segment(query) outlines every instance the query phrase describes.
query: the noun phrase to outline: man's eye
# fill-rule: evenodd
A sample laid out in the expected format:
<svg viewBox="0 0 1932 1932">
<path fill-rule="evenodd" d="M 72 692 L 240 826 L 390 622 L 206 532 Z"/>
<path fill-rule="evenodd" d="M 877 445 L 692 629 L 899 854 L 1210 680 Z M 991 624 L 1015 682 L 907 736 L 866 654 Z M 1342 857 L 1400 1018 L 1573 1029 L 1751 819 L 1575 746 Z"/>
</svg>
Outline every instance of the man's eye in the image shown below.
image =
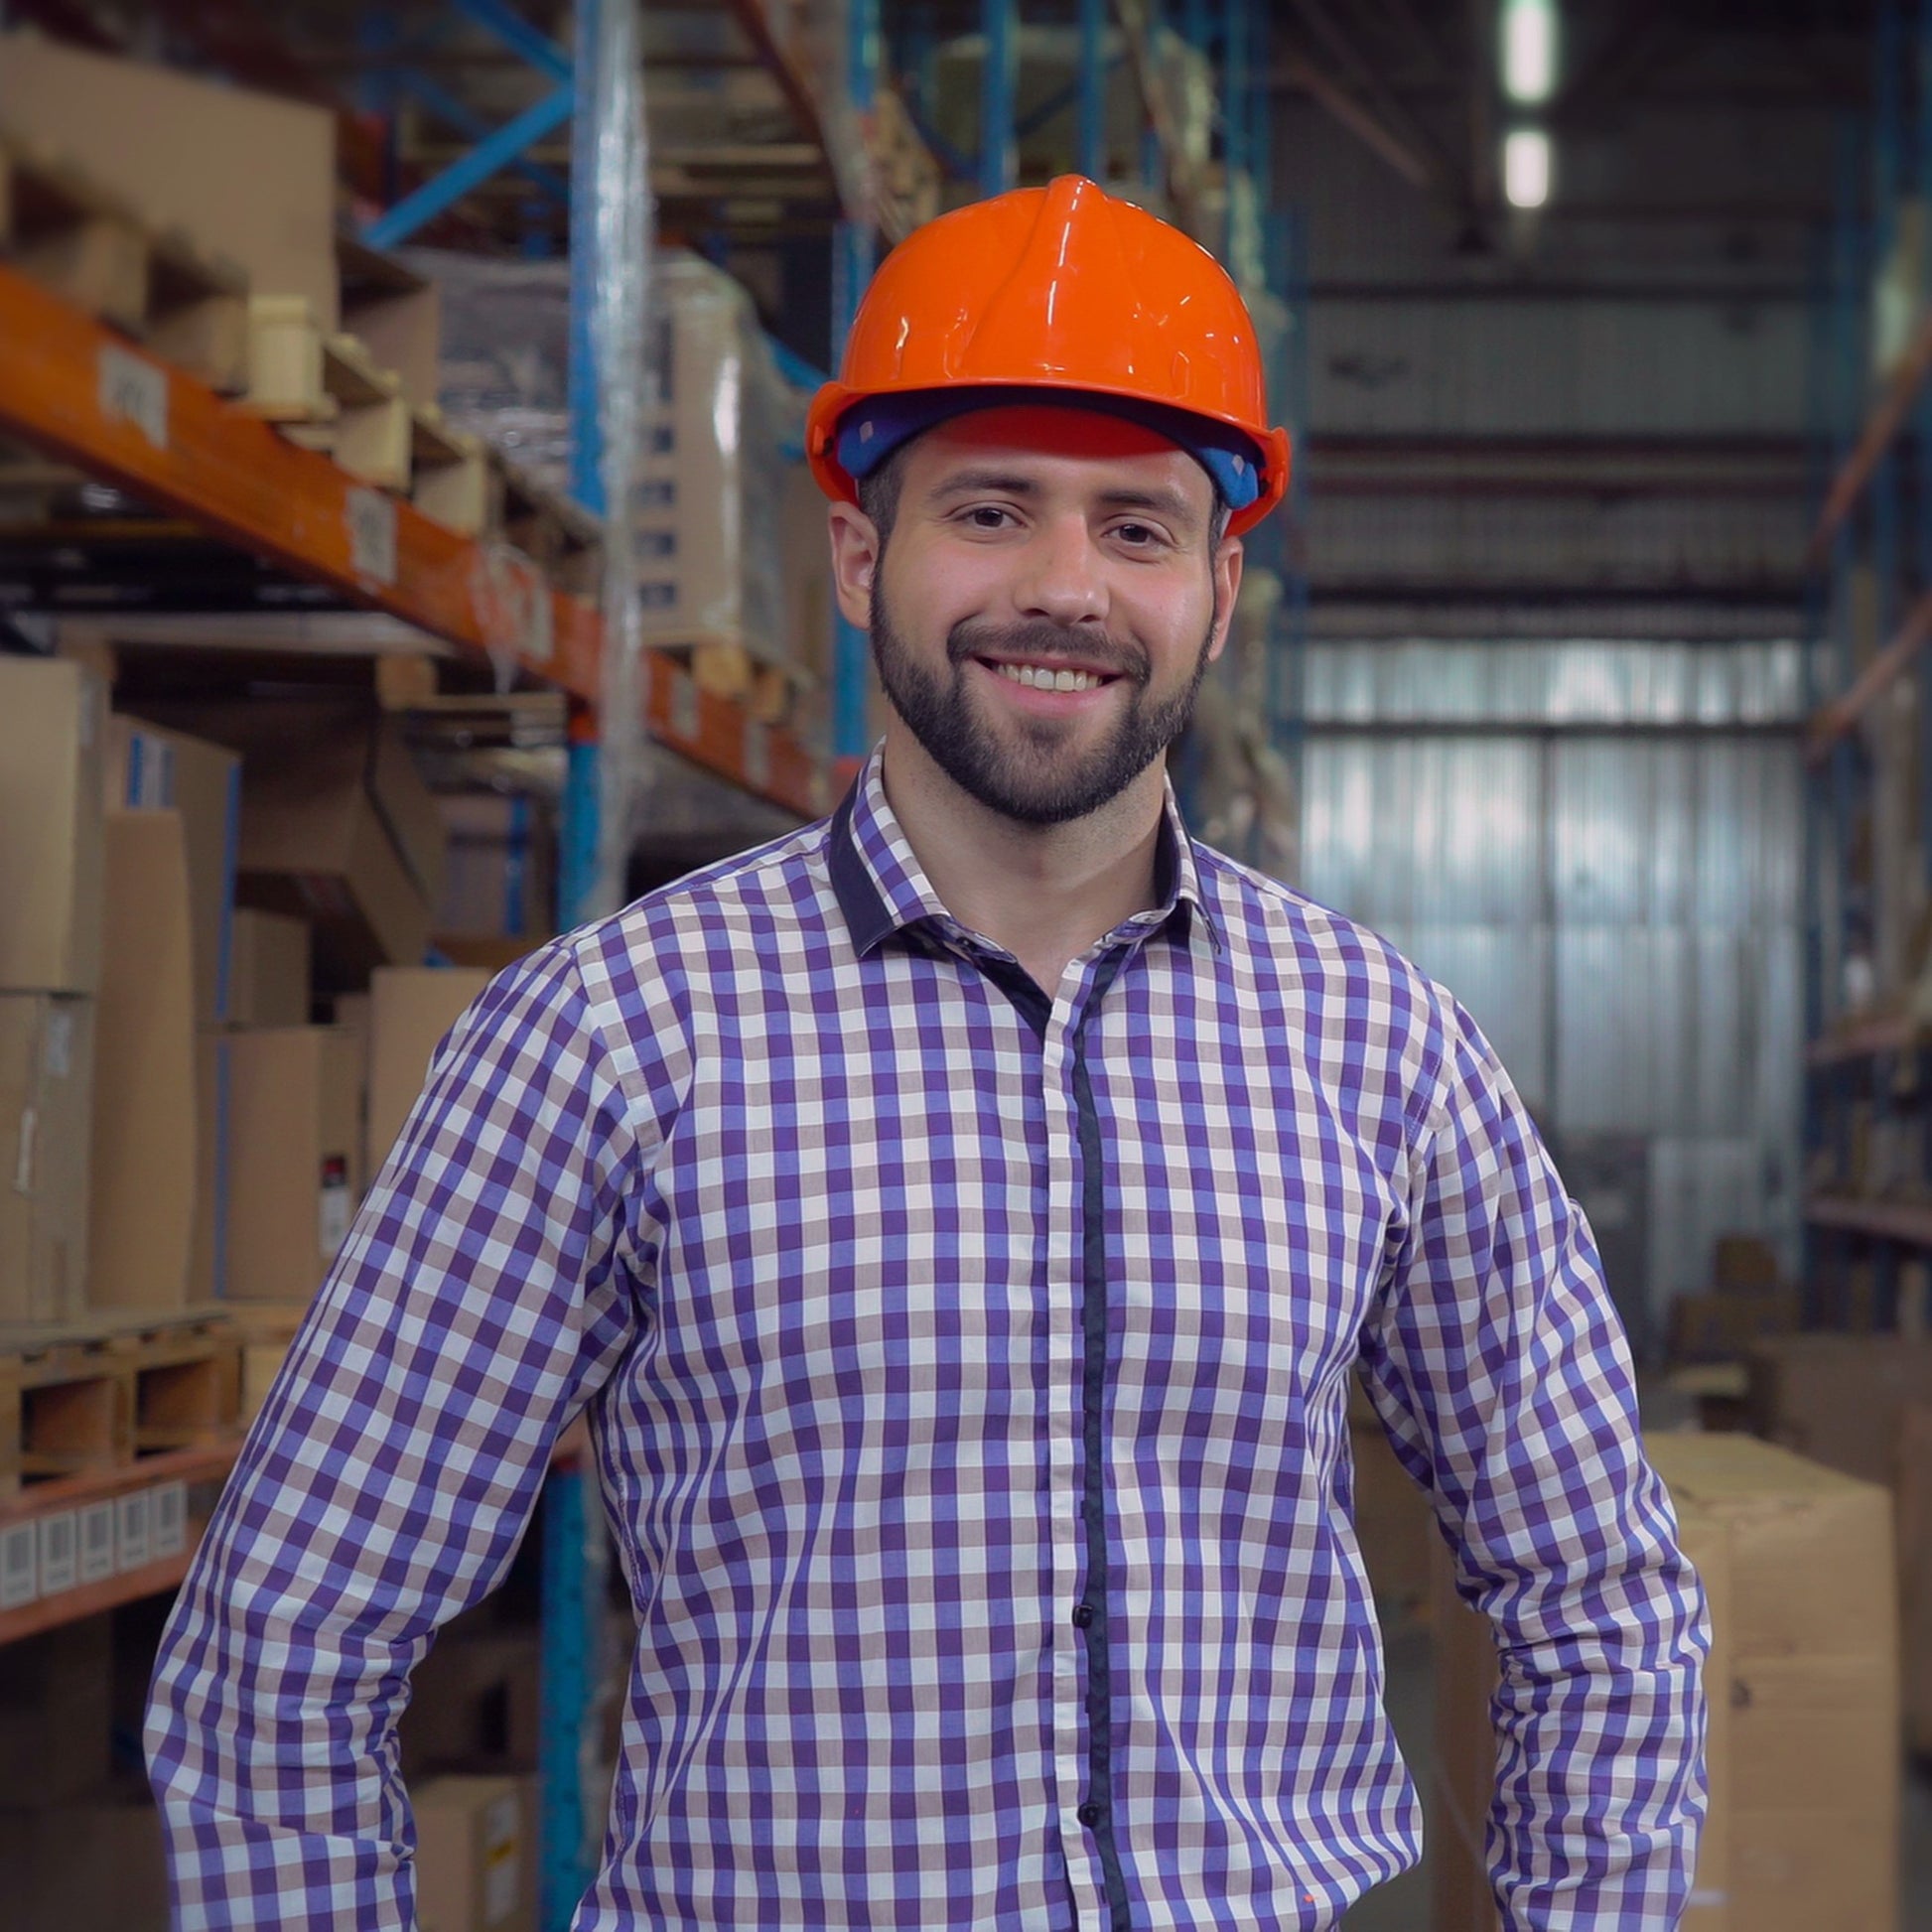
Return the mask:
<svg viewBox="0 0 1932 1932">
<path fill-rule="evenodd" d="M 1126 523 L 1116 527 L 1115 534 L 1134 547 L 1148 547 L 1160 541 L 1160 534 L 1150 526 L 1137 523 Z"/>
<path fill-rule="evenodd" d="M 972 507 L 966 514 L 973 527 L 990 530 L 1004 527 L 1010 513 L 999 506 L 981 505 Z"/>
</svg>

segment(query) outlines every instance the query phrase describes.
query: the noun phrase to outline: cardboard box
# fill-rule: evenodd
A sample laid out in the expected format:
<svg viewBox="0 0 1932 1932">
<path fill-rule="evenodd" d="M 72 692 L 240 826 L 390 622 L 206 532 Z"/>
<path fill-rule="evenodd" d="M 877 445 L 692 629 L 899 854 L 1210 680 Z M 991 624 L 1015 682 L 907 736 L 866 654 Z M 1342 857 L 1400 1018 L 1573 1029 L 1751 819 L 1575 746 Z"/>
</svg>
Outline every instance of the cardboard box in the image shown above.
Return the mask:
<svg viewBox="0 0 1932 1932">
<path fill-rule="evenodd" d="M 1350 1390 L 1349 1429 L 1353 1468 L 1354 1528 L 1375 1598 L 1384 1619 L 1416 1607 L 1429 1592 L 1431 1550 L 1441 1542 L 1432 1503 L 1398 1459 L 1379 1419 L 1356 1383 Z"/>
<path fill-rule="evenodd" d="M 226 1263 L 226 1297 L 234 1301 L 306 1302 L 315 1295 L 345 1239 L 362 1190 L 358 1110 L 360 1075 L 355 1037 L 337 1028 L 298 1028 L 233 1034 L 229 1037 L 229 1135 Z"/>
<path fill-rule="evenodd" d="M 0 994 L 0 1322 L 54 1322 L 71 1319 L 84 1308 L 89 1203 L 88 1182 L 93 1085 L 93 1002 L 77 996 Z"/>
<path fill-rule="evenodd" d="M 99 983 L 102 866 L 101 756 L 105 707 L 99 680 L 78 662 L 0 654 L 0 991 L 94 993 Z"/>
<path fill-rule="evenodd" d="M 1796 1331 L 1799 1320 L 1798 1297 L 1794 1289 L 1710 1290 L 1696 1295 L 1678 1295 L 1671 1308 L 1670 1358 L 1682 1363 L 1741 1360 L 1754 1342 Z"/>
<path fill-rule="evenodd" d="M 430 932 L 430 900 L 393 836 L 384 795 L 407 789 L 390 756 L 372 761 L 373 739 L 364 731 L 329 735 L 280 759 L 249 759 L 244 766 L 244 807 L 240 891 L 246 904 L 309 920 L 313 928 L 315 972 L 331 986 L 358 985 L 376 965 L 420 961 Z"/>
<path fill-rule="evenodd" d="M 221 1024 L 230 1016 L 235 878 L 241 815 L 240 759 L 230 750 L 126 716 L 114 715 L 108 721 L 104 802 L 108 810 L 172 808 L 182 814 L 191 903 L 197 1020 L 203 1026 Z"/>
<path fill-rule="evenodd" d="M 192 1227 L 188 1297 L 193 1305 L 222 1300 L 226 1292 L 226 1223 L 229 1173 L 231 1069 L 226 1030 L 204 1029 L 196 1040 L 196 1192 Z"/>
<path fill-rule="evenodd" d="M 1769 1241 L 1757 1235 L 1728 1234 L 1719 1237 L 1715 1245 L 1713 1283 L 1716 1288 L 1726 1291 L 1772 1291 L 1779 1286 L 1780 1274 L 1776 1252 Z"/>
<path fill-rule="evenodd" d="M 255 292 L 301 296 L 328 333 L 340 326 L 336 250 L 336 123 L 330 110 L 182 73 L 179 69 L 78 50 L 26 32 L 0 37 L 0 129 L 38 141 L 122 198 L 157 228 L 180 227 L 202 246 L 242 266 Z"/>
<path fill-rule="evenodd" d="M 1753 1433 L 1852 1476 L 1887 1485 L 1892 1483 L 1899 1431 L 1905 1409 L 1913 1402 L 1932 1402 L 1932 1341 L 1917 1341 L 1895 1334 L 1858 1335 L 1807 1333 L 1754 1344 L 1748 1352 L 1750 1422 Z"/>
<path fill-rule="evenodd" d="M 782 487 L 790 471 L 782 451 L 801 431 L 800 399 L 777 373 L 751 298 L 741 285 L 711 264 L 681 249 L 665 249 L 655 256 L 655 297 L 661 316 L 654 369 L 663 388 L 650 411 L 635 526 L 642 627 L 646 640 L 723 641 L 742 644 L 754 658 L 782 663 L 791 655 L 790 615 L 784 608 Z"/>
<path fill-rule="evenodd" d="M 538 1850 L 535 1780 L 526 1778 L 445 1776 L 426 1781 L 411 1793 L 416 1835 L 415 1873 L 417 1921 L 421 1932 L 535 1932 Z"/>
<path fill-rule="evenodd" d="M 234 913 L 229 1019 L 235 1026 L 250 1029 L 298 1027 L 310 1025 L 313 994 L 310 960 L 310 931 L 304 920 L 247 906 Z"/>
<path fill-rule="evenodd" d="M 424 1086 L 435 1049 L 460 1016 L 490 982 L 486 972 L 461 968 L 382 968 L 372 976 L 367 1077 L 366 1144 L 370 1173 L 378 1173 Z"/>
<path fill-rule="evenodd" d="M 115 811 L 106 815 L 106 871 L 100 991 L 96 1007 L 87 1298 L 90 1307 L 165 1310 L 187 1305 L 198 1172 L 195 999 L 191 905 L 183 819 L 177 811 Z"/>
<path fill-rule="evenodd" d="M 466 793 L 440 795 L 438 804 L 448 840 L 444 887 L 435 911 L 435 933 L 474 936 L 548 936 L 555 930 L 555 832 L 540 802 L 519 794 Z"/>
<path fill-rule="evenodd" d="M 445 836 L 434 796 L 422 782 L 395 720 L 356 702 L 262 701 L 192 706 L 149 706 L 148 713 L 242 754 L 243 802 L 237 897 L 242 904 L 307 919 L 313 928 L 312 969 L 320 990 L 358 988 L 377 964 L 419 964 L 428 942 L 431 909 L 442 891 Z"/>
<path fill-rule="evenodd" d="M 1899 1437 L 1896 1511 L 1900 1574 L 1901 1653 L 1901 1690 L 1908 1746 L 1922 1756 L 1932 1756 L 1932 1404 L 1913 1404 L 1904 1411 Z"/>
<path fill-rule="evenodd" d="M 1890 1505 L 1884 1491 L 1743 1436 L 1657 1435 L 1647 1445 L 1678 1511 L 1683 1546 L 1704 1579 L 1713 1613 L 1714 1649 L 1707 1675 L 1711 1808 L 1685 1932 L 1895 1932 L 1900 1772 L 1896 1733 L 1897 1648 Z M 1480 1872 L 1483 1822 L 1494 1792 L 1494 1741 L 1487 1709 L 1498 1675 L 1486 1625 L 1456 1599 L 1446 1553 L 1436 1570 L 1437 1762 L 1439 1806 L 1453 1826 L 1432 1840 L 1438 1932 L 1489 1932 L 1498 1923 Z"/>
</svg>

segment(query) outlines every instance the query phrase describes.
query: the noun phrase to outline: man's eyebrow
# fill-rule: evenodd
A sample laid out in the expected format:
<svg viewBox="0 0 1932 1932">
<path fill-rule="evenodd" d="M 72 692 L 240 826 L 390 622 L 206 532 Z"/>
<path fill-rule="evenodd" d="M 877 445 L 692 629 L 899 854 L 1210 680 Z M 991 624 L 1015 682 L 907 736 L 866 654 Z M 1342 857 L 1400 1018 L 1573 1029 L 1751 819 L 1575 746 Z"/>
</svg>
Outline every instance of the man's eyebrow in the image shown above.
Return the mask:
<svg viewBox="0 0 1932 1932">
<path fill-rule="evenodd" d="M 1141 509 L 1158 513 L 1190 528 L 1200 520 L 1184 492 L 1171 485 L 1131 485 L 1102 491 L 1095 500 L 1107 509 Z M 959 470 L 946 475 L 933 486 L 932 495 L 937 498 L 982 491 L 1023 497 L 1035 496 L 1040 492 L 1037 482 L 1026 476 L 988 468 Z"/>
<path fill-rule="evenodd" d="M 1036 482 L 1024 476 L 992 469 L 965 469 L 946 474 L 934 486 L 932 495 L 941 496 L 980 491 L 1014 495 L 1037 495 L 1039 486 Z"/>
<path fill-rule="evenodd" d="M 1176 487 L 1158 485 L 1117 488 L 1102 492 L 1097 500 L 1110 508 L 1140 508 L 1163 514 L 1175 521 L 1190 526 L 1200 519 L 1185 493 Z"/>
</svg>

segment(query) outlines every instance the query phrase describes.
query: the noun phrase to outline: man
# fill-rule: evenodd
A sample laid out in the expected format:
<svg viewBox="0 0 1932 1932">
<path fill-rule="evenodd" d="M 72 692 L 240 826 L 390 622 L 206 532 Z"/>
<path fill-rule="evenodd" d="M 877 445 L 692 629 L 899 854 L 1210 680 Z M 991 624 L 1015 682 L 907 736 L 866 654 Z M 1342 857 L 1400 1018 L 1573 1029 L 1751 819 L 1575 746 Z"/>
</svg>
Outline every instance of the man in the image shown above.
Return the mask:
<svg viewBox="0 0 1932 1932">
<path fill-rule="evenodd" d="M 1504 1646 L 1492 1865 L 1512 1928 L 1670 1926 L 1685 1898 L 1701 1809 L 1703 1604 L 1637 1437 L 1629 1363 L 1588 1238 L 1503 1073 L 1460 1009 L 1374 936 L 1185 838 L 1161 763 L 1228 630 L 1246 529 L 1281 496 L 1289 451 L 1267 422 L 1251 326 L 1231 282 L 1175 230 L 1072 178 L 943 216 L 888 258 L 808 427 L 845 614 L 867 623 L 895 717 L 837 815 L 552 943 L 497 980 L 451 1035 L 253 1433 L 175 1612 L 158 1666 L 147 1740 L 189 1926 L 398 1926 L 409 1918 L 409 1823 L 391 1726 L 434 1629 L 502 1578 L 560 1431 L 583 1408 L 640 1626 L 603 1867 L 574 1924 L 592 1928 L 1319 1928 L 1419 1856 L 1419 1808 L 1381 1708 L 1379 1639 L 1351 1522 L 1345 1394 L 1359 1373 Z"/>
</svg>

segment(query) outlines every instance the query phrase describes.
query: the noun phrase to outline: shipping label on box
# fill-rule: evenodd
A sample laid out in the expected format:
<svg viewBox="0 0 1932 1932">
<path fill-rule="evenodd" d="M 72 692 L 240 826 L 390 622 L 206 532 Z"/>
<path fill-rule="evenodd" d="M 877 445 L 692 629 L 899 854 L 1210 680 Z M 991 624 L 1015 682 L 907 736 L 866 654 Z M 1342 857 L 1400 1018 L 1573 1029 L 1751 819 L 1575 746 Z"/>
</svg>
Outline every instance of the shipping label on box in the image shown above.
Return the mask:
<svg viewBox="0 0 1932 1932">
<path fill-rule="evenodd" d="M 16 1608 L 36 1600 L 38 1595 L 39 1568 L 37 1525 L 29 1521 L 0 1528 L 0 1610 Z"/>
<path fill-rule="evenodd" d="M 74 1587 L 78 1581 L 77 1540 L 77 1517 L 74 1511 L 63 1511 L 39 1519 L 39 1590 L 43 1598 Z"/>
<path fill-rule="evenodd" d="M 187 1547 L 187 1495 L 185 1482 L 175 1482 L 156 1487 L 151 1492 L 151 1546 L 153 1558 L 158 1559 L 184 1554 Z"/>
<path fill-rule="evenodd" d="M 116 1574 L 116 1505 L 111 1499 L 83 1507 L 78 1514 L 78 1582 L 83 1585 L 99 1582 Z"/>
<path fill-rule="evenodd" d="M 116 1499 L 117 1570 L 124 1573 L 143 1567 L 152 1560 L 150 1541 L 151 1514 L 149 1492 L 142 1490 L 126 1493 Z"/>
</svg>

